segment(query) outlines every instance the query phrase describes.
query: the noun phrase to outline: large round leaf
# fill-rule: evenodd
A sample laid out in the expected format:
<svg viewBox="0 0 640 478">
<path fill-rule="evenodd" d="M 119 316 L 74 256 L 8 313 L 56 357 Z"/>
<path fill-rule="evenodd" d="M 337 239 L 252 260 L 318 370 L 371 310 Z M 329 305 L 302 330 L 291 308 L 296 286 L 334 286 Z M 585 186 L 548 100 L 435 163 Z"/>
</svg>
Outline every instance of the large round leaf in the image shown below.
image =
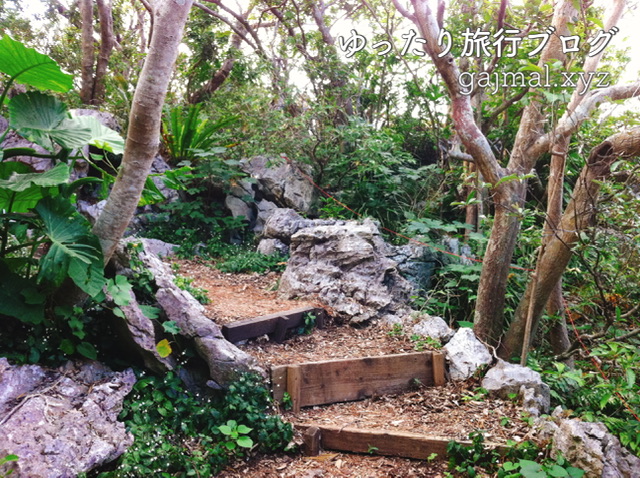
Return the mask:
<svg viewBox="0 0 640 478">
<path fill-rule="evenodd" d="M 0 210 L 17 213 L 27 213 L 44 197 L 50 195 L 50 189 L 67 182 L 69 178 L 69 166 L 61 162 L 52 169 L 43 173 L 32 173 L 30 167 L 24 163 L 8 161 L 0 163 Z"/>
<path fill-rule="evenodd" d="M 92 137 L 91 130 L 87 127 L 83 127 L 77 120 L 69 117 L 67 106 L 55 97 L 38 92 L 31 92 L 18 95 L 9 102 L 10 125 L 22 136 L 50 151 L 54 151 L 56 143 L 68 149 L 79 148 L 89 143 Z"/>
<path fill-rule="evenodd" d="M 91 133 L 91 138 L 87 143 L 114 154 L 122 154 L 124 151 L 124 140 L 117 132 L 101 124 L 95 117 L 89 116 L 78 116 L 73 118 L 81 127 L 89 129 Z"/>
<path fill-rule="evenodd" d="M 19 83 L 29 85 L 39 89 L 46 89 L 58 92 L 67 92 L 73 85 L 73 76 L 63 73 L 55 61 L 31 48 L 27 47 L 5 34 L 0 41 L 0 71 L 19 81 Z"/>
</svg>

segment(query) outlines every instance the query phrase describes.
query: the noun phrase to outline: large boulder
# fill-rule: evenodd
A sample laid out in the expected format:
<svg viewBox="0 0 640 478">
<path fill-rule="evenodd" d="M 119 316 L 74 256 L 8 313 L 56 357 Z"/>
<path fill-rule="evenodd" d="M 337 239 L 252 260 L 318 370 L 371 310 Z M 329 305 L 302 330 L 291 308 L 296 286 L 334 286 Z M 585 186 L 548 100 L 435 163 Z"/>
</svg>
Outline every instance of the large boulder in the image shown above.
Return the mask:
<svg viewBox="0 0 640 478">
<path fill-rule="evenodd" d="M 30 478 L 73 477 L 116 459 L 133 443 L 133 437 L 117 419 L 122 407 L 124 397 L 130 392 L 135 382 L 135 376 L 131 369 L 116 373 L 96 362 L 70 363 L 58 369 L 45 369 L 36 365 L 12 366 L 5 358 L 0 358 L 0 458 L 10 454 L 16 454 L 20 459 L 13 464 L 14 473 L 10 476 Z"/>
<path fill-rule="evenodd" d="M 448 343 L 442 348 L 449 363 L 449 371 L 451 380 L 458 381 L 466 380 L 472 377 L 475 372 L 480 366 L 492 363 L 492 356 L 486 346 L 476 338 L 475 334 L 471 328 L 460 328 Z"/>
<path fill-rule="evenodd" d="M 419 321 L 413 325 L 412 332 L 417 335 L 431 338 L 439 341 L 442 343 L 448 342 L 454 334 L 454 332 L 448 325 L 445 320 L 440 317 L 425 315 L 419 316 Z"/>
<path fill-rule="evenodd" d="M 533 416 L 538 416 L 542 413 L 548 413 L 550 404 L 550 390 L 547 384 L 543 382 L 539 373 L 527 367 L 509 363 L 499 359 L 497 364 L 487 372 L 482 382 L 482 387 L 489 391 L 496 394 L 502 398 L 509 398 L 509 395 L 515 394 L 520 395 L 523 400 L 523 408 Z"/>
<path fill-rule="evenodd" d="M 205 309 L 192 295 L 176 286 L 174 282 L 175 277 L 168 264 L 164 262 L 155 254 L 150 251 L 153 246 L 157 250 L 157 244 L 151 245 L 147 239 L 130 239 L 130 242 L 143 245 L 136 253 L 143 266 L 152 273 L 155 292 L 155 299 L 167 320 L 175 322 L 179 328 L 179 335 L 192 341 L 194 348 L 207 365 L 209 370 L 209 385 L 216 387 L 224 387 L 236 379 L 239 373 L 252 371 L 262 373 L 254 358 L 239 349 L 224 338 L 218 325 L 206 316 Z M 144 320 L 144 314 L 139 313 L 139 306 L 132 300 L 129 306 L 122 308 L 125 313 L 125 321 L 129 336 L 133 338 L 139 353 L 149 368 L 156 370 L 171 370 L 175 364 L 172 360 L 164 359 L 160 360 L 155 346 L 162 338 L 162 332 L 157 330 L 151 320 Z M 127 274 L 126 267 L 130 261 L 126 242 L 117 253 L 120 266 L 119 273 Z"/>
<path fill-rule="evenodd" d="M 350 319 L 351 323 L 359 323 L 377 317 L 393 321 L 407 313 L 406 305 L 412 289 L 410 284 L 399 274 L 395 262 L 388 258 L 388 247 L 380 235 L 377 226 L 369 219 L 361 223 L 348 221 L 338 224 L 301 228 L 290 237 L 290 259 L 280 282 L 280 292 L 286 297 L 316 297 L 334 310 L 339 316 Z M 301 221 L 292 221 L 290 229 L 295 229 Z"/>
<path fill-rule="evenodd" d="M 605 425 L 601 423 L 584 422 L 578 419 L 566 419 L 560 418 L 561 413 L 554 412 L 554 418 L 544 417 L 537 420 L 535 426 L 539 439 L 552 441 L 552 457 L 560 454 L 574 466 L 585 471 L 585 478 L 637 478 L 640 474 L 640 459 L 632 454 L 621 445 L 618 438 L 609 433 Z"/>
<path fill-rule="evenodd" d="M 242 162 L 242 167 L 251 177 L 255 179 L 259 195 L 281 207 L 292 208 L 301 212 L 312 212 L 317 198 L 317 192 L 309 180 L 302 175 L 299 168 L 306 168 L 302 165 L 293 165 L 280 159 L 276 159 L 263 156 L 258 156 Z"/>
</svg>

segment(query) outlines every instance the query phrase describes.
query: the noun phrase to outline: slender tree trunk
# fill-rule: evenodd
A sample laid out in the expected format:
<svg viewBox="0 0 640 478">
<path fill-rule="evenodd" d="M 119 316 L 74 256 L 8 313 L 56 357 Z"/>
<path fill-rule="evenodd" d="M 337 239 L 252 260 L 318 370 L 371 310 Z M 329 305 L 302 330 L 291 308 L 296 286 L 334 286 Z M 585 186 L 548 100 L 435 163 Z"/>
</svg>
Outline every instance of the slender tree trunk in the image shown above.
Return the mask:
<svg viewBox="0 0 640 478">
<path fill-rule="evenodd" d="M 125 230 L 133 216 L 139 200 L 154 157 L 158 148 L 162 109 L 166 95 L 191 5 L 193 0 L 155 0 L 154 5 L 155 30 L 148 54 L 136 88 L 129 120 L 129 125 L 122 165 L 111 193 L 103 210 L 94 227 L 94 233 L 99 237 L 106 262 L 110 259 Z"/>
<path fill-rule="evenodd" d="M 577 243 L 580 233 L 592 224 L 596 211 L 596 204 L 601 182 L 610 175 L 610 166 L 616 159 L 640 156 L 640 126 L 612 136 L 592 150 L 587 163 L 584 167 L 576 184 L 571 200 L 567 206 L 556 231 L 544 248 L 537 265 L 537 284 L 530 282 L 516 312 L 515 317 L 498 353 L 505 359 L 519 353 L 522 347 L 528 309 L 532 309 L 533 329 L 537 326 L 545 306 L 553 290 L 557 285 L 572 255 L 572 247 Z"/>
<path fill-rule="evenodd" d="M 93 24 L 93 0 L 79 0 L 80 13 L 81 19 L 81 40 L 82 50 L 81 73 L 81 84 L 80 98 L 83 104 L 90 104 L 93 96 L 94 84 L 94 57 Z"/>
<path fill-rule="evenodd" d="M 114 36 L 113 27 L 112 4 L 111 0 L 97 0 L 98 12 L 100 24 L 101 40 L 93 85 L 93 92 L 90 104 L 97 105 L 104 103 L 105 87 L 104 81 L 110 57 L 115 43 Z"/>
<path fill-rule="evenodd" d="M 242 38 L 239 34 L 234 32 L 231 36 L 229 56 L 225 60 L 220 68 L 216 71 L 208 82 L 201 88 L 189 96 L 189 103 L 194 104 L 200 103 L 206 99 L 219 89 L 229 76 L 238 57 L 240 46 L 241 46 Z M 245 30 L 241 22 L 237 22 L 236 26 L 238 30 L 244 33 Z M 249 14 L 249 10 L 241 16 L 245 21 Z"/>
</svg>

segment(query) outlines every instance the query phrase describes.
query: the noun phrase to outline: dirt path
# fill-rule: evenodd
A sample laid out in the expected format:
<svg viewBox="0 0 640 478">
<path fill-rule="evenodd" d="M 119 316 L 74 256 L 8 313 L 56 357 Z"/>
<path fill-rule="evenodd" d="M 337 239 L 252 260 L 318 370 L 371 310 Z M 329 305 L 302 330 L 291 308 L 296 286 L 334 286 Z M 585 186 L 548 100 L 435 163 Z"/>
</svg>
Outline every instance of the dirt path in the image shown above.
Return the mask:
<svg viewBox="0 0 640 478">
<path fill-rule="evenodd" d="M 478 429 L 485 430 L 487 441 L 504 445 L 509 438 L 518 441 L 525 439 L 528 427 L 521 417 L 521 409 L 512 402 L 487 398 L 478 391 L 478 382 L 470 381 L 436 388 L 423 387 L 395 396 L 374 397 L 361 401 L 305 408 L 295 416 L 290 412 L 282 410 L 283 418 L 294 423 L 320 423 L 329 425 L 411 431 L 448 439 L 465 440 L 470 432 Z M 375 324 L 359 329 L 331 322 L 324 330 L 315 329 L 311 335 L 295 336 L 280 344 L 271 342 L 265 337 L 239 346 L 254 357 L 265 367 L 313 361 L 413 352 L 425 345 L 413 342 L 405 335 L 393 334 L 388 326 Z M 305 457 L 299 454 L 254 456 L 247 462 L 238 463 L 218 476 L 225 478 L 238 477 L 269 477 L 292 478 L 337 477 L 367 478 L 384 477 L 444 477 L 447 469 L 445 460 L 420 461 L 377 456 L 336 453 L 329 451 L 317 457 Z M 204 262 L 178 261 L 178 274 L 193 278 L 193 285 L 206 289 L 211 302 L 206 307 L 209 316 L 220 325 L 234 321 L 315 304 L 311 302 L 284 300 L 277 295 L 278 274 L 224 274 Z"/>
</svg>

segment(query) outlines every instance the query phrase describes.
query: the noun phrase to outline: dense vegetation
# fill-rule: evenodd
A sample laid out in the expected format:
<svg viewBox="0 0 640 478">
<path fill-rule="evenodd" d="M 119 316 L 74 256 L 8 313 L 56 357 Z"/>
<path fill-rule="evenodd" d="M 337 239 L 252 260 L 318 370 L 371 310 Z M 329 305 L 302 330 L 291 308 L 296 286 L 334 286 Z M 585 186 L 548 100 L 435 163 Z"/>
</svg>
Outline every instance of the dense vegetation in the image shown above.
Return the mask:
<svg viewBox="0 0 640 478">
<path fill-rule="evenodd" d="M 391 242 L 404 242 L 403 235 L 440 248 L 445 235 L 468 245 L 477 259 L 485 256 L 495 222 L 517 220 L 517 238 L 504 289 L 504 305 L 492 327 L 507 333 L 518 315 L 528 310 L 525 290 L 560 217 L 551 212 L 552 195 L 559 193 L 561 207 L 568 203 L 591 151 L 616 133 L 639 125 L 639 113 L 619 106 L 601 114 L 592 113 L 566 141 L 561 185 L 554 190 L 552 178 L 558 172 L 551 146 L 535 162 L 535 168 L 494 180 L 461 139 L 451 92 L 441 80 L 442 72 L 414 45 L 409 49 L 407 32 L 414 28 L 390 2 L 250 2 L 233 8 L 216 1 L 192 10 L 164 105 L 161 151 L 173 168 L 161 177 L 180 199 L 167 203 L 151 179 L 146 180 L 140 204 L 154 208 L 144 219 L 145 235 L 180 244 L 180 255 L 213 258 L 224 272 L 259 271 L 282 268 L 282 258 L 257 255 L 243 219 L 230 217 L 223 204 L 223 193 L 245 178 L 239 160 L 261 154 L 277 159 L 282 154 L 309 167 L 315 182 L 332 197 L 322 197 L 311 216 L 354 218 L 355 214 L 377 218 Z M 116 313 L 131 287 L 144 287 L 144 273 L 134 285 L 104 272 L 103 239 L 75 209 L 80 194 L 91 186 L 96 199 L 107 198 L 126 146 L 121 136 L 89 117 L 71 116 L 69 108 L 92 105 L 117 115 L 126 133 L 152 26 L 143 2 L 100 2 L 86 14 L 86 2 L 47 2 L 36 16 L 27 11 L 27 1 L 0 2 L 0 70 L 3 83 L 0 107 L 9 124 L 2 138 L 15 131 L 45 149 L 46 153 L 5 148 L 0 165 L 0 353 L 15 362 L 56 364 L 70 357 L 100 358 L 118 367 L 126 366 L 110 356 L 114 339 L 104 316 Z M 551 387 L 554 403 L 587 420 L 603 421 L 633 453 L 640 454 L 639 387 L 640 219 L 637 166 L 622 156 L 611 165 L 611 173 L 598 180 L 600 201 L 593 201 L 594 220 L 580 230 L 562 279 L 563 306 L 544 309 L 530 345 L 521 340 L 528 366 L 540 371 Z M 121 416 L 136 436 L 136 444 L 106 476 L 154 473 L 204 475 L 220 470 L 230 458 L 256 450 L 284 449 L 291 437 L 291 429 L 270 414 L 266 389 L 246 376 L 225 394 L 203 398 L 182 391 L 178 378 L 148 376 L 140 369 L 140 379 Z M 504 88 L 495 91 L 476 85 L 471 101 L 476 122 L 498 166 L 508 168 L 523 120 L 532 104 L 545 119 L 538 136 L 554 130 L 569 109 L 574 87 L 561 85 L 546 89 Z M 444 318 L 453 326 L 474 324 L 483 265 L 448 258 L 437 271 L 430 291 L 418 291 L 413 307 Z M 542 32 L 555 18 L 551 3 L 534 0 L 502 9 L 506 2 L 449 2 L 443 26 L 453 33 L 469 27 L 493 32 L 507 24 Z M 452 53 L 462 71 L 476 74 L 497 68 L 503 72 L 532 72 L 540 69 L 524 48 L 513 56 L 493 57 L 493 67 L 462 55 L 461 44 L 454 42 Z M 579 1 L 579 10 L 567 28 L 582 39 L 594 37 L 603 26 L 603 11 Z M 598 67 L 615 84 L 626 67 L 627 52 L 610 44 Z M 590 51 L 585 41 L 581 50 L 547 61 L 555 73 L 581 71 Z M 523 197 L 502 218 L 501 190 L 512 184 L 522 185 Z M 12 159 L 21 155 L 50 160 L 52 168 L 40 174 Z M 352 27 L 367 39 L 367 46 L 349 56 L 348 42 Z M 96 177 L 74 178 L 74 166 L 85 160 L 97 171 Z M 372 46 L 390 39 L 390 53 L 382 55 Z M 60 293 L 72 284 L 79 295 Z M 558 348 L 559 329 L 564 332 L 565 344 Z M 116 302 L 107 302 L 104 289 Z M 534 459 L 524 453 L 518 460 Z"/>
</svg>

